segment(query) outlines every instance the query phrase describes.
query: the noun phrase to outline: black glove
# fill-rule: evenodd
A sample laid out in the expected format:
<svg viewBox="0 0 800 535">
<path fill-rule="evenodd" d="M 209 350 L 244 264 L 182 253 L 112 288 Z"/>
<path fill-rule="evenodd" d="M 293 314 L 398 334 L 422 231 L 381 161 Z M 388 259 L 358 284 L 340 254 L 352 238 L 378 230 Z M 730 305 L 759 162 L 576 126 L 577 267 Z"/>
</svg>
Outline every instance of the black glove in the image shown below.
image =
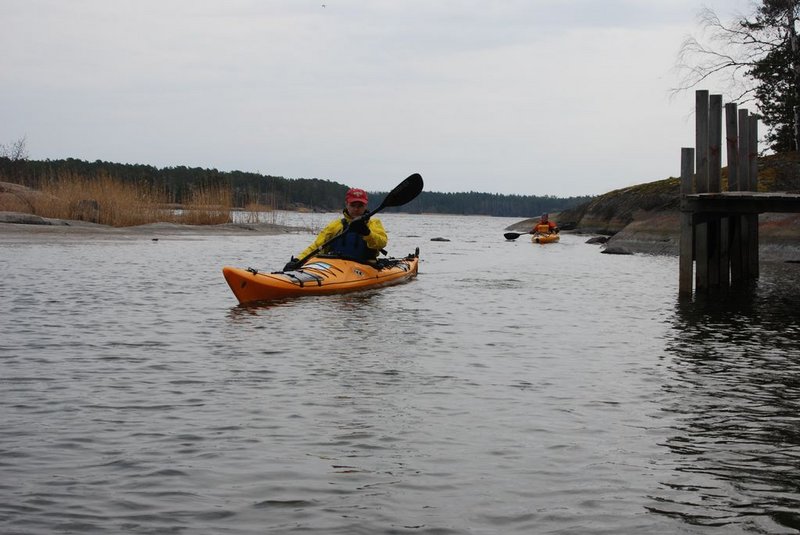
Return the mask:
<svg viewBox="0 0 800 535">
<path fill-rule="evenodd" d="M 363 236 L 369 235 L 371 231 L 370 230 L 367 223 L 368 219 L 359 218 L 352 221 L 350 224 L 349 230 L 357 233 Z"/>
<path fill-rule="evenodd" d="M 299 269 L 302 265 L 297 258 L 293 257 L 291 257 L 291 259 L 284 267 L 282 271 L 286 272 L 287 271 L 293 271 Z"/>
</svg>

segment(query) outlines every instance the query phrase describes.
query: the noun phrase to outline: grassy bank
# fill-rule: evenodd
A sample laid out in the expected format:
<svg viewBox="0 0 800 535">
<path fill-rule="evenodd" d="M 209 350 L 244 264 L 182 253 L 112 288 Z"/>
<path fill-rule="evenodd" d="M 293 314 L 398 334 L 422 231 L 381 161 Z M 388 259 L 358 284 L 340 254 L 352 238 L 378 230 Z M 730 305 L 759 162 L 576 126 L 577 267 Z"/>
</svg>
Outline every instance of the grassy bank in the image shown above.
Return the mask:
<svg viewBox="0 0 800 535">
<path fill-rule="evenodd" d="M 223 186 L 198 187 L 191 191 L 188 201 L 178 205 L 174 204 L 167 193 L 144 183 L 129 183 L 107 176 L 89 179 L 77 174 L 60 174 L 57 178 L 42 182 L 36 190 L 12 184 L 0 188 L 0 211 L 21 212 L 54 219 L 81 220 L 117 227 L 132 226 L 160 222 L 194 225 L 214 225 L 232 222 L 233 196 L 230 188 Z M 246 223 L 261 223 L 265 213 L 271 212 L 269 207 L 251 203 L 244 207 L 244 218 Z"/>
</svg>

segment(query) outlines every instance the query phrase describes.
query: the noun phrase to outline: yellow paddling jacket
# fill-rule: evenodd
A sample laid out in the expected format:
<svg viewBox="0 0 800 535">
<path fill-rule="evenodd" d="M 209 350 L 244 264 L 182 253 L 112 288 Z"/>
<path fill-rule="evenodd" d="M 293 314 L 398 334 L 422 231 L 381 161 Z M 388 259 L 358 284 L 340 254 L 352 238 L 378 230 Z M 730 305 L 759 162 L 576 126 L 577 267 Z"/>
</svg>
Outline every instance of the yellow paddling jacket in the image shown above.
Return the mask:
<svg viewBox="0 0 800 535">
<path fill-rule="evenodd" d="M 368 251 L 364 260 L 372 258 L 376 258 L 379 251 L 385 248 L 388 242 L 388 237 L 381 221 L 376 217 L 371 217 L 368 221 L 367 225 L 370 230 L 370 234 L 363 236 L 353 233 L 342 237 L 348 239 L 362 239 Z M 312 244 L 299 254 L 298 258 L 302 258 L 311 253 L 336 236 L 342 233 L 345 221 L 348 225 L 352 219 L 344 210 L 344 217 L 330 222 L 318 235 Z M 325 247 L 321 252 L 325 253 L 336 252 L 331 249 L 337 243 L 334 239 L 334 243 Z"/>
</svg>

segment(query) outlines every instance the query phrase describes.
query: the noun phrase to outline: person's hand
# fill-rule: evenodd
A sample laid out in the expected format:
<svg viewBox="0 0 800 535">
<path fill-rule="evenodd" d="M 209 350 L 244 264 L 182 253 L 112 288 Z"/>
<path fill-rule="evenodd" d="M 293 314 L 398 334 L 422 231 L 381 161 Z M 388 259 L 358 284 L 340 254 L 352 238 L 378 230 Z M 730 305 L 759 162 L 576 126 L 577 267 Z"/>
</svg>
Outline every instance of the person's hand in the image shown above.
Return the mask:
<svg viewBox="0 0 800 535">
<path fill-rule="evenodd" d="M 293 271 L 298 269 L 302 266 L 301 265 L 298 259 L 294 257 L 291 257 L 291 259 L 284 267 L 282 271 L 286 272 L 287 271 Z"/>
<path fill-rule="evenodd" d="M 350 224 L 350 230 L 364 236 L 370 235 L 370 230 L 367 223 L 368 219 L 360 218 L 353 220 Z"/>
</svg>

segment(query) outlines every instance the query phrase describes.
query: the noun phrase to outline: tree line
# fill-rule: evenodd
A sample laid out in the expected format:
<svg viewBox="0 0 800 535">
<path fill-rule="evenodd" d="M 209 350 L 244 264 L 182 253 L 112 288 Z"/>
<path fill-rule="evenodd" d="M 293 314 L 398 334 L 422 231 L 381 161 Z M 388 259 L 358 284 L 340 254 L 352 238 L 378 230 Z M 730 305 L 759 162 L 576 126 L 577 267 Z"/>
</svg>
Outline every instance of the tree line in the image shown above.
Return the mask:
<svg viewBox="0 0 800 535">
<path fill-rule="evenodd" d="M 93 162 L 70 158 L 59 160 L 31 160 L 0 155 L 0 180 L 21 184 L 38 189 L 43 182 L 79 177 L 91 179 L 108 177 L 125 182 L 141 183 L 164 191 L 172 203 L 181 204 L 198 188 L 230 188 L 234 206 L 243 207 L 255 204 L 278 210 L 294 210 L 301 209 L 327 212 L 341 210 L 348 186 L 337 182 L 315 178 L 287 178 L 250 172 L 230 171 L 181 166 L 160 168 L 141 164 L 123 164 L 97 160 Z M 545 212 L 557 212 L 588 201 L 590 196 L 567 197 L 508 195 L 475 192 L 449 193 L 423 191 L 414 201 L 400 208 L 385 210 L 418 213 L 528 217 Z M 378 206 L 388 192 L 370 192 L 372 206 Z"/>
</svg>

